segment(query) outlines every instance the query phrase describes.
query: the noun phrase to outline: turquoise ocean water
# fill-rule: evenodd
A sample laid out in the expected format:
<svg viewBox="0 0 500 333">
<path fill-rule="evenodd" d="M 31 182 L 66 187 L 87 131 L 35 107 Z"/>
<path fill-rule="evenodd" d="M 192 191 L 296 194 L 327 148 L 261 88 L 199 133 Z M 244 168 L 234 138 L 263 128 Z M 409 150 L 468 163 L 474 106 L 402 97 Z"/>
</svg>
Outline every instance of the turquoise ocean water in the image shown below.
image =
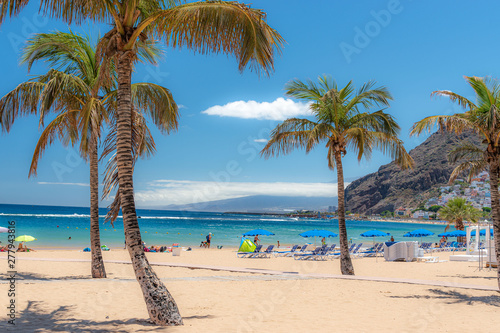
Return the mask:
<svg viewBox="0 0 500 333">
<path fill-rule="evenodd" d="M 338 233 L 338 220 L 306 219 L 298 219 L 258 215 L 245 215 L 218 213 L 150 210 L 138 209 L 137 213 L 140 217 L 139 222 L 143 240 L 149 245 L 170 245 L 177 242 L 182 246 L 198 246 L 209 232 L 213 233 L 212 245 L 238 246 L 243 233 L 256 228 L 261 228 L 274 232 L 275 236 L 261 237 L 263 244 L 276 244 L 277 240 L 283 245 L 311 242 L 315 240 L 302 238 L 299 233 L 313 229 L 325 229 Z M 0 204 L 0 226 L 7 227 L 9 221 L 16 221 L 16 235 L 30 235 L 38 239 L 28 245 L 33 248 L 41 247 L 50 248 L 83 248 L 89 246 L 89 229 L 90 217 L 88 208 L 47 206 L 14 205 Z M 439 241 L 437 234 L 443 232 L 444 225 L 380 222 L 347 220 L 348 237 L 355 242 L 371 243 L 373 239 L 360 237 L 361 232 L 374 229 L 390 233 L 397 240 L 421 240 L 402 237 L 404 233 L 421 227 L 436 233 L 434 236 L 422 238 L 426 241 Z M 100 211 L 101 220 L 101 242 L 111 247 L 124 247 L 123 220 L 118 218 L 113 228 L 109 223 L 104 224 L 105 208 Z M 0 241 L 5 244 L 8 235 L 0 232 Z M 339 243 L 338 237 L 328 239 L 328 243 Z M 386 241 L 388 237 L 375 240 Z"/>
</svg>

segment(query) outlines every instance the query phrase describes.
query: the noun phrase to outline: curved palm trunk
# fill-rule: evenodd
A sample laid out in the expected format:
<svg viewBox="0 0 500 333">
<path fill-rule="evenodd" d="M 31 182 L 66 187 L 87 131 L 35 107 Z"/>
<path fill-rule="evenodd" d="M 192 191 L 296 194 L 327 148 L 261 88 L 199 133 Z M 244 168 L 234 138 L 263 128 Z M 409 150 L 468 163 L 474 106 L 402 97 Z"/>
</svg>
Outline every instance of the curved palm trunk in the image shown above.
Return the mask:
<svg viewBox="0 0 500 333">
<path fill-rule="evenodd" d="M 156 325 L 183 325 L 182 319 L 177 306 L 173 298 L 151 267 L 144 253 L 135 207 L 133 184 L 133 159 L 131 149 L 131 94 L 132 52 L 119 52 L 117 68 L 118 78 L 117 142 L 117 163 L 125 237 L 126 242 L 136 277 L 141 287 L 150 318 Z"/>
<path fill-rule="evenodd" d="M 492 216 L 494 236 L 494 240 L 496 252 L 496 257 L 498 265 L 497 278 L 497 282 L 500 290 L 500 204 L 499 200 L 500 198 L 498 190 L 498 177 L 500 173 L 500 168 L 497 156 L 493 156 L 489 158 L 489 167 L 490 185 Z"/>
<path fill-rule="evenodd" d="M 345 208 L 344 187 L 343 170 L 342 166 L 341 153 L 336 151 L 335 156 L 337 172 L 338 192 L 338 214 L 339 232 L 340 250 L 341 254 L 340 258 L 341 268 L 341 273 L 344 275 L 354 275 L 354 270 L 351 259 L 349 254 L 347 234 L 346 228 L 345 217 Z"/>
<path fill-rule="evenodd" d="M 97 138 L 91 138 L 90 146 L 90 230 L 91 252 L 92 259 L 91 264 L 91 273 L 93 278 L 106 278 L 106 273 L 103 260 L 100 240 L 99 219 L 99 208 L 98 187 L 99 183 L 98 176 L 98 161 Z"/>
</svg>

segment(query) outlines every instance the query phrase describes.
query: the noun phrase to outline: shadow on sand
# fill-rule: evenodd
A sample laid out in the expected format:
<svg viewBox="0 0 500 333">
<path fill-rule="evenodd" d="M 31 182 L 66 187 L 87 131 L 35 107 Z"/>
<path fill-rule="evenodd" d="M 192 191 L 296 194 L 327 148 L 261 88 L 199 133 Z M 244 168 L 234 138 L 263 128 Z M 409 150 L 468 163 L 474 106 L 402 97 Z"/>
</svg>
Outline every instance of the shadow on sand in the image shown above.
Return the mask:
<svg viewBox="0 0 500 333">
<path fill-rule="evenodd" d="M 498 307 L 500 307 L 500 296 L 495 295 L 487 296 L 473 296 L 458 292 L 459 291 L 451 291 L 436 289 L 428 289 L 434 295 L 421 295 L 399 296 L 387 296 L 393 298 L 401 298 L 430 299 L 439 299 L 444 301 L 448 304 L 454 304 L 463 303 L 468 305 L 481 304 Z"/>
<path fill-rule="evenodd" d="M 142 332 L 148 332 L 164 330 L 165 327 L 156 326 L 145 320 L 136 319 L 132 319 L 125 321 L 121 320 L 93 321 L 89 320 L 73 319 L 72 311 L 74 312 L 73 306 L 62 306 L 51 312 L 44 311 L 44 306 L 43 302 L 33 301 L 29 301 L 26 308 L 18 313 L 15 322 L 15 326 L 11 325 L 6 322 L 0 323 L 0 331 L 3 332 L 12 330 L 18 332 L 87 332 L 100 333 L 115 332 L 119 333 Z M 127 329 L 126 325 L 135 325 L 134 328 Z"/>
<path fill-rule="evenodd" d="M 17 281 L 28 280 L 45 281 L 62 280 L 75 280 L 88 279 L 92 279 L 91 276 L 87 275 L 76 276 L 65 276 L 57 277 L 41 274 L 35 273 L 31 273 L 17 272 L 16 275 L 16 279 Z M 0 273 L 0 281 L 4 281 L 10 277 L 8 274 Z"/>
</svg>

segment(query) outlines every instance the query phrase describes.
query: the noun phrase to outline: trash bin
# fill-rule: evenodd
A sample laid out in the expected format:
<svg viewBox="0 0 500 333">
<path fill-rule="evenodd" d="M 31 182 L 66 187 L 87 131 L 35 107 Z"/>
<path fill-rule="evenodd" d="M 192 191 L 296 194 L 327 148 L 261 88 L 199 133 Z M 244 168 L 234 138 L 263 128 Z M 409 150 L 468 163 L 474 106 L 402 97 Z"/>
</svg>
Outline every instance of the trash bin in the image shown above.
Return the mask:
<svg viewBox="0 0 500 333">
<path fill-rule="evenodd" d="M 179 247 L 174 247 L 172 250 L 172 255 L 175 256 L 180 256 L 181 250 L 181 248 Z"/>
<path fill-rule="evenodd" d="M 424 257 L 425 254 L 424 249 L 418 249 L 418 257 Z"/>
</svg>

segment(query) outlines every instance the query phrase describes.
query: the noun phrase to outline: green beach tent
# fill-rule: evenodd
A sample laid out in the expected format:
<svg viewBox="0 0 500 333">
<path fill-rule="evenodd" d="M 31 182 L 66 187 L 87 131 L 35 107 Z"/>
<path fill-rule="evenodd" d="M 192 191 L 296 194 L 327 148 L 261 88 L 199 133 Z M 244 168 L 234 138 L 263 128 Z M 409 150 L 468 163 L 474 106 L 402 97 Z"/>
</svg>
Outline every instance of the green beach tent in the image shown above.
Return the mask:
<svg viewBox="0 0 500 333">
<path fill-rule="evenodd" d="M 242 238 L 238 252 L 252 252 L 255 250 L 256 246 L 252 241 L 246 238 Z"/>
</svg>

